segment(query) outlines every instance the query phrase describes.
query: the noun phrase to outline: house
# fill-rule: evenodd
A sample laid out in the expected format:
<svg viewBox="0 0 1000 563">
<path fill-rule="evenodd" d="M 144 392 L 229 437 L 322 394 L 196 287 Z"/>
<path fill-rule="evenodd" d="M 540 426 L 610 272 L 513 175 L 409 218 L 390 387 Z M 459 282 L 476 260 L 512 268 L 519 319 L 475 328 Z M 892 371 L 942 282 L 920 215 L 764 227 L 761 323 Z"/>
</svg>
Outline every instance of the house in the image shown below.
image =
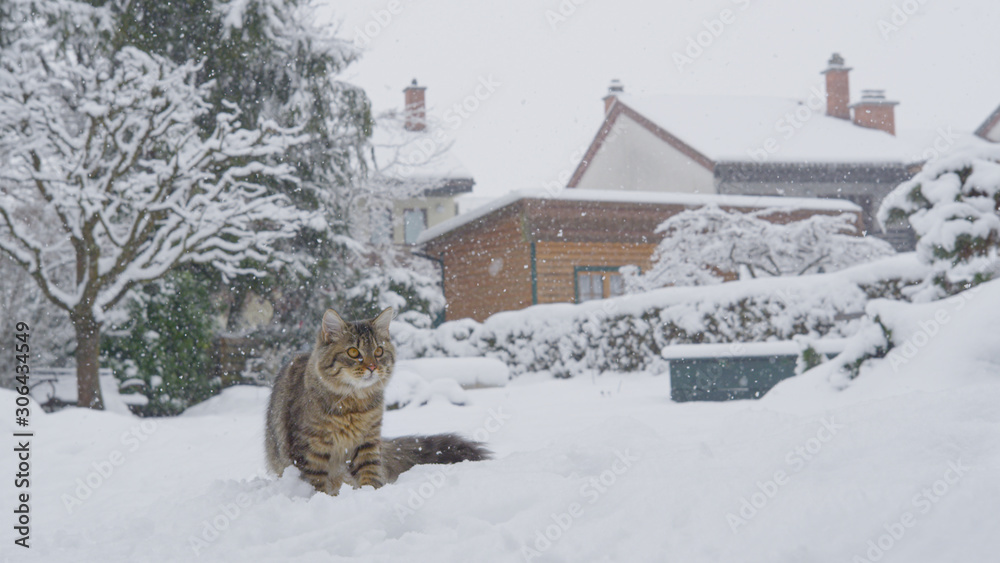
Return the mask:
<svg viewBox="0 0 1000 563">
<path fill-rule="evenodd" d="M 569 189 L 553 194 L 514 192 L 471 212 L 454 217 L 424 231 L 417 241 L 427 254 L 440 260 L 447 304 L 446 320 L 470 318 L 480 321 L 498 312 L 520 309 L 538 303 L 571 303 L 620 295 L 625 290 L 618 269 L 629 264 L 648 270 L 651 256 L 662 235 L 655 234 L 656 227 L 667 218 L 686 209 L 715 204 L 724 209 L 745 212 L 771 208 L 779 209 L 767 219 L 785 224 L 817 214 L 855 213 L 860 234 L 862 208 L 846 200 L 756 196 L 731 196 L 670 192 Z"/>
<path fill-rule="evenodd" d="M 990 115 L 975 131 L 975 135 L 992 142 L 1000 142 L 1000 107 L 997 107 Z"/>
<path fill-rule="evenodd" d="M 894 107 L 898 103 L 886 99 L 882 90 L 863 90 L 860 100 L 850 104 L 849 71 L 842 57 L 834 53 L 825 70 L 825 91 L 815 86 L 806 100 L 758 96 L 634 96 L 626 94 L 621 83 L 614 80 L 605 99 L 605 120 L 568 183 L 568 187 L 578 189 L 808 197 L 848 199 L 861 207 L 866 232 L 885 238 L 898 249 L 911 249 L 915 241 L 907 225 L 897 225 L 883 232 L 874 218 L 882 198 L 894 187 L 909 178 L 920 169 L 928 137 L 922 132 L 897 136 Z"/>
<path fill-rule="evenodd" d="M 415 79 L 404 91 L 404 111 L 390 111 L 378 117 L 372 135 L 372 158 L 374 166 L 372 196 L 365 202 L 370 211 L 371 237 L 373 243 L 393 243 L 399 245 L 413 245 L 422 231 L 458 214 L 457 196 L 471 192 L 475 183 L 472 176 L 450 151 L 452 142 L 444 127 L 436 120 L 428 118 L 425 100 L 426 87 L 418 85 Z"/>
</svg>

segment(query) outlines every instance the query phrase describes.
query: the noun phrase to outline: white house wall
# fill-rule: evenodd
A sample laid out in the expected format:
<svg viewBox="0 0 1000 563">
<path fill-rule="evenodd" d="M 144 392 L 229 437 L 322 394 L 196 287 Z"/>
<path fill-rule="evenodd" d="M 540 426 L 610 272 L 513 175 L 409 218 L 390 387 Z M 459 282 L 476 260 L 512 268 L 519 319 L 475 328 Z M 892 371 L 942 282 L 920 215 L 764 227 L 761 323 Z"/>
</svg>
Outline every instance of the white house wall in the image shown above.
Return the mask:
<svg viewBox="0 0 1000 563">
<path fill-rule="evenodd" d="M 1000 119 L 993 126 L 990 130 L 986 131 L 985 138 L 993 142 L 1000 142 Z"/>
<path fill-rule="evenodd" d="M 453 196 L 429 196 L 428 197 L 400 200 L 395 201 L 393 205 L 393 241 L 397 244 L 404 244 L 403 212 L 407 209 L 425 209 L 427 220 L 427 228 L 432 227 L 444 221 L 453 217 L 457 214 L 457 205 Z"/>
<path fill-rule="evenodd" d="M 609 190 L 652 191 L 716 194 L 712 172 L 662 140 L 647 129 L 626 115 L 619 115 L 612 130 L 594 156 L 576 187 L 580 189 Z"/>
</svg>

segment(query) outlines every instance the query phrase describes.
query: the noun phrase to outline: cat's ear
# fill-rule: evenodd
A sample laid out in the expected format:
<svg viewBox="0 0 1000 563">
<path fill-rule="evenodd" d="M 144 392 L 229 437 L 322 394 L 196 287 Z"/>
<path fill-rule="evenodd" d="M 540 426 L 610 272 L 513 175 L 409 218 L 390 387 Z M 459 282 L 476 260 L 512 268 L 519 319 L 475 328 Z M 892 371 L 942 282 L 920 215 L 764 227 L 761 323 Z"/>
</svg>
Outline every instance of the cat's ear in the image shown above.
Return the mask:
<svg viewBox="0 0 1000 563">
<path fill-rule="evenodd" d="M 382 311 L 372 322 L 373 325 L 377 332 L 380 332 L 389 335 L 389 325 L 394 316 L 394 310 L 390 307 Z"/>
<path fill-rule="evenodd" d="M 330 342 L 340 337 L 347 329 L 347 324 L 334 309 L 328 309 L 323 316 L 322 325 L 322 332 L 326 341 Z"/>
</svg>

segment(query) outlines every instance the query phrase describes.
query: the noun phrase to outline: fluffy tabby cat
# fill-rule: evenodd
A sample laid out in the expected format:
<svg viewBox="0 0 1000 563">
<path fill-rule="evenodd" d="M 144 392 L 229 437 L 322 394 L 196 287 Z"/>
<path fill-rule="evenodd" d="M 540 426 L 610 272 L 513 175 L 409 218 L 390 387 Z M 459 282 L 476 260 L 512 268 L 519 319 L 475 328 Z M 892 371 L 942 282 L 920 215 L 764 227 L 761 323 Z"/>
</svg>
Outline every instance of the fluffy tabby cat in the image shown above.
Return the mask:
<svg viewBox="0 0 1000 563">
<path fill-rule="evenodd" d="M 461 461 L 486 459 L 490 453 L 479 444 L 451 434 L 428 436 L 411 436 L 387 440 L 381 438 L 384 389 L 392 374 L 395 361 L 395 349 L 390 341 L 389 326 L 394 311 L 389 307 L 372 320 L 346 322 L 332 308 L 324 314 L 315 346 L 311 354 L 298 356 L 282 370 L 275 382 L 267 413 L 266 446 L 269 468 L 280 476 L 286 467 L 295 466 L 300 470 L 302 477 L 320 491 L 335 495 L 344 481 L 355 488 L 368 485 L 376 488 L 396 480 L 399 474 L 420 463 L 456 463 Z"/>
</svg>

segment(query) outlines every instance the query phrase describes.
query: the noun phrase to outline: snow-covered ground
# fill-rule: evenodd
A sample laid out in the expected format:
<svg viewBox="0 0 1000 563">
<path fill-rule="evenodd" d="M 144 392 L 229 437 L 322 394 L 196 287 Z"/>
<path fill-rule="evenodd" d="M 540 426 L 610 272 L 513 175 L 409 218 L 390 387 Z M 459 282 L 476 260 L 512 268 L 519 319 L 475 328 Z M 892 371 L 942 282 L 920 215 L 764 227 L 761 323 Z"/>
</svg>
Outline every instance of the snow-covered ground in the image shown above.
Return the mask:
<svg viewBox="0 0 1000 563">
<path fill-rule="evenodd" d="M 872 305 L 913 346 L 872 364 L 845 390 L 834 392 L 826 365 L 784 382 L 759 401 L 673 404 L 667 377 L 637 374 L 554 380 L 544 374 L 524 374 L 503 387 L 467 390 L 463 407 L 441 398 L 386 413 L 386 435 L 456 431 L 486 441 L 497 455 L 492 461 L 415 468 L 381 490 L 342 490 L 338 498 L 315 493 L 291 475 L 279 480 L 266 474 L 261 437 L 268 389 L 238 386 L 174 419 L 145 419 L 73 408 L 47 416 L 32 408 L 30 551 L 13 545 L 14 480 L 4 478 L 3 554 L 9 561 L 598 561 L 883 562 L 995 561 L 1000 549 L 996 506 L 1000 500 L 1000 376 L 1000 333 L 993 328 L 1000 303 L 1000 282 L 959 299 L 924 305 Z M 13 405 L 14 393 L 0 390 L 0 403 Z M 7 437 L 16 430 L 10 417 L 2 417 Z M 6 471 L 13 474 L 13 457 L 4 455 Z"/>
</svg>

